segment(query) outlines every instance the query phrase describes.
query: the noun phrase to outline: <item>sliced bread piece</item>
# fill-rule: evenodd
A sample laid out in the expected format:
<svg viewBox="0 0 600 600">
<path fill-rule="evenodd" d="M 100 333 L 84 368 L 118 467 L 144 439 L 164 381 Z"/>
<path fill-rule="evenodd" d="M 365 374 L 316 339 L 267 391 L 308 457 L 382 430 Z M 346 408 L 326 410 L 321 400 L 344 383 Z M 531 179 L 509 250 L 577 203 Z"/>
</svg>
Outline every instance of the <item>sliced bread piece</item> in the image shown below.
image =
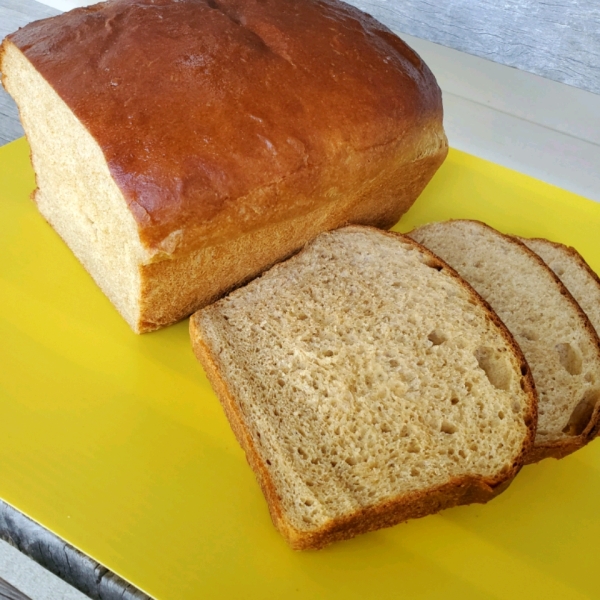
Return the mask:
<svg viewBox="0 0 600 600">
<path fill-rule="evenodd" d="M 193 315 L 190 326 L 194 351 L 203 365 L 265 495 L 275 525 L 294 549 L 319 548 L 332 542 L 460 504 L 487 501 L 503 490 L 517 473 L 534 442 L 537 402 L 533 382 L 521 351 L 493 311 L 455 272 L 424 248 L 401 235 L 355 226 L 320 235 L 298 254 L 227 297 Z"/>
<path fill-rule="evenodd" d="M 600 335 L 600 279 L 583 258 L 574 248 L 565 245 L 540 238 L 527 239 L 518 238 L 543 259 L 545 263 L 549 266 L 569 291 L 589 318 L 596 331 Z"/>
<path fill-rule="evenodd" d="M 597 334 L 585 314 L 558 278 L 538 256 L 517 239 L 506 236 L 481 222 L 457 220 L 427 225 L 411 232 L 410 237 L 425 245 L 453 267 L 485 298 L 510 330 L 521 347 L 532 370 L 539 397 L 539 419 L 535 447 L 526 462 L 535 462 L 547 457 L 560 458 L 578 449 L 594 438 L 599 427 L 600 371 L 600 344 Z"/>
</svg>

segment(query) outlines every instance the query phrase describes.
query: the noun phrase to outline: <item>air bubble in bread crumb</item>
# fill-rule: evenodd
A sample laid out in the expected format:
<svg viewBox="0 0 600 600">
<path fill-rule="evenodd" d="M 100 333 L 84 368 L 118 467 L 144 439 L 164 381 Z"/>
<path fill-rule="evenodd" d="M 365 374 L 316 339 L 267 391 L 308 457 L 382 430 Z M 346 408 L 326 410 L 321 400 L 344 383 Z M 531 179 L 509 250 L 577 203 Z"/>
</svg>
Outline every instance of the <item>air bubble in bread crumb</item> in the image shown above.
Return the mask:
<svg viewBox="0 0 600 600">
<path fill-rule="evenodd" d="M 434 346 L 440 345 L 447 341 L 447 337 L 440 329 L 434 329 L 428 336 L 428 340 L 431 341 Z"/>
<path fill-rule="evenodd" d="M 446 434 L 452 434 L 456 433 L 457 429 L 457 427 L 453 424 L 448 421 L 444 420 L 442 423 L 441 427 L 441 431 Z"/>
<path fill-rule="evenodd" d="M 559 360 L 560 363 L 567 372 L 571 375 L 579 375 L 582 371 L 582 357 L 580 352 L 569 343 L 560 343 L 555 346 L 555 349 L 558 354 Z"/>
<path fill-rule="evenodd" d="M 418 443 L 414 440 L 411 440 L 408 446 L 407 451 L 410 453 L 418 453 L 420 450 Z"/>
<path fill-rule="evenodd" d="M 479 346 L 474 353 L 479 366 L 484 372 L 491 384 L 498 389 L 506 391 L 510 390 L 512 375 L 512 370 L 507 358 L 504 354 L 498 351 L 498 349 L 487 346 Z"/>
</svg>

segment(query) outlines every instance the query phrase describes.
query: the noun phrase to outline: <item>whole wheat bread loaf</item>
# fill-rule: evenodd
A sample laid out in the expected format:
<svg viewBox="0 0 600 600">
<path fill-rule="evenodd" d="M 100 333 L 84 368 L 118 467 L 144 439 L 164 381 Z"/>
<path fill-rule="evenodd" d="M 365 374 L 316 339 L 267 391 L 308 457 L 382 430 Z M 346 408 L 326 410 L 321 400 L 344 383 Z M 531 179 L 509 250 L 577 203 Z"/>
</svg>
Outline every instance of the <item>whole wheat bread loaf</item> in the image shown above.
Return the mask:
<svg viewBox="0 0 600 600">
<path fill-rule="evenodd" d="M 532 370 L 539 397 L 538 426 L 535 447 L 526 460 L 533 463 L 546 457 L 560 458 L 580 448 L 596 436 L 600 420 L 599 406 L 600 392 L 600 341 L 588 318 L 562 283 L 541 258 L 517 239 L 505 235 L 478 221 L 457 220 L 427 225 L 410 232 L 410 237 L 425 245 L 453 267 L 486 299 L 512 333 L 522 349 Z"/>
<path fill-rule="evenodd" d="M 523 355 L 504 326 L 485 302 L 448 266 L 412 240 L 396 234 L 355 226 L 320 235 L 298 254 L 214 304 L 193 314 L 190 325 L 193 346 L 218 396 L 264 492 L 273 521 L 294 549 L 318 548 L 335 541 L 463 503 L 487 501 L 503 490 L 517 473 L 533 443 L 536 417 L 535 389 Z"/>
<path fill-rule="evenodd" d="M 442 125 L 441 93 L 433 75 L 417 54 L 388 29 L 358 9 L 334 0 L 112 0 L 31 23 L 6 38 L 0 48 L 2 83 L 17 102 L 29 145 L 38 188 L 34 198 L 41 213 L 61 236 L 135 332 L 149 331 L 180 320 L 293 252 L 318 233 L 351 222 L 389 228 L 409 208 L 443 160 L 448 148 Z"/>
</svg>

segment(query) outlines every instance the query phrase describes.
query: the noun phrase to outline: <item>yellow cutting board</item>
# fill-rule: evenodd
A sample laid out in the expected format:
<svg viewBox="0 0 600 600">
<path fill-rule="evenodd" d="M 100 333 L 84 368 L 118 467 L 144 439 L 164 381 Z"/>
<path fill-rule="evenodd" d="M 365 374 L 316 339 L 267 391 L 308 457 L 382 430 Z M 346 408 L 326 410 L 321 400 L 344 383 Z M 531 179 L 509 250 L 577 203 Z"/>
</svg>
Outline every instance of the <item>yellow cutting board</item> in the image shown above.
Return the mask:
<svg viewBox="0 0 600 600">
<path fill-rule="evenodd" d="M 291 552 L 271 524 L 263 497 L 188 341 L 187 322 L 145 336 L 135 336 L 28 199 L 34 183 L 25 139 L 0 148 L 0 497 L 143 590 L 161 600 L 213 599 L 423 598 L 579 599 L 600 597 L 597 575 L 600 526 L 600 441 L 561 461 L 550 460 L 524 469 L 507 492 L 489 504 L 461 507 L 337 544 L 320 552 Z M 479 218 L 502 230 L 526 236 L 544 236 L 576 246 L 596 270 L 600 270 L 600 204 L 454 150 L 431 183 L 397 228 L 404 231 L 427 221 L 458 217 Z"/>
</svg>

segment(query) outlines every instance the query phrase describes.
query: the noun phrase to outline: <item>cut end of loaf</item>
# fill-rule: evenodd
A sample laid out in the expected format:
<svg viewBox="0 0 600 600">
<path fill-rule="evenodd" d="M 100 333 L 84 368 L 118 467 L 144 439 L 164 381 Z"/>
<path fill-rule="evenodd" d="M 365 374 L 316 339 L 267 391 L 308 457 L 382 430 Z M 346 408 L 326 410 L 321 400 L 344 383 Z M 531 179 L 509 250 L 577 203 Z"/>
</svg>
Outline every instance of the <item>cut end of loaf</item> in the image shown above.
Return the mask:
<svg viewBox="0 0 600 600">
<path fill-rule="evenodd" d="M 532 442 L 535 425 L 535 393 L 523 357 L 504 327 L 471 289 L 437 258 L 407 238 L 361 227 L 350 227 L 320 236 L 296 256 L 191 318 L 191 334 L 195 351 L 210 378 L 267 499 L 274 522 L 294 548 L 321 547 L 333 541 L 466 502 L 484 502 L 498 493 L 516 474 Z"/>
<path fill-rule="evenodd" d="M 136 224 L 121 193 L 112 177 L 102 151 L 95 140 L 48 83 L 13 43 L 6 39 L 3 43 L 2 63 L 3 85 L 16 101 L 30 146 L 37 187 L 34 199 L 41 214 L 66 243 L 130 326 L 137 332 L 143 331 L 139 308 L 140 282 L 139 264 L 144 260 L 145 252 L 140 243 Z"/>
<path fill-rule="evenodd" d="M 600 391 L 600 349 L 597 336 L 588 318 L 562 283 L 538 255 L 516 239 L 505 235 L 477 221 L 456 220 L 424 226 L 409 233 L 411 237 L 429 248 L 456 269 L 494 309 L 520 345 L 532 370 L 539 397 L 539 418 L 535 451 L 527 458 L 527 462 L 535 462 L 546 457 L 560 458 L 580 448 L 594 438 L 598 427 Z"/>
</svg>

